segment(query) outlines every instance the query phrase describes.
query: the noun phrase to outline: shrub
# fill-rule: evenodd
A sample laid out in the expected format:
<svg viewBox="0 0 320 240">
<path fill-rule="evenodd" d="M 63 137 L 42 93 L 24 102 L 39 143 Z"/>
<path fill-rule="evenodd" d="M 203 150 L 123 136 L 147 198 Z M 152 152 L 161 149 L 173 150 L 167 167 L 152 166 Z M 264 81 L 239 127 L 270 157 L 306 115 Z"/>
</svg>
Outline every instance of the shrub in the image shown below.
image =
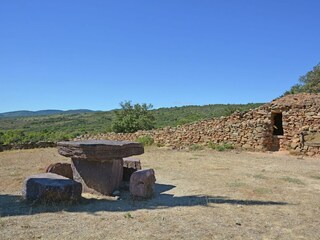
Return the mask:
<svg viewBox="0 0 320 240">
<path fill-rule="evenodd" d="M 141 143 L 143 146 L 151 146 L 154 142 L 154 140 L 151 136 L 147 135 L 148 136 L 142 136 L 137 139 L 137 142 Z"/>
<path fill-rule="evenodd" d="M 232 144 L 226 143 L 219 144 L 211 142 L 209 142 L 207 146 L 212 149 L 214 150 L 221 151 L 229 150 L 234 149 L 234 146 Z"/>
<path fill-rule="evenodd" d="M 148 110 L 152 108 L 152 105 L 142 104 L 143 105 L 138 104 L 132 105 L 130 101 L 125 101 L 124 103 L 120 103 L 121 109 L 115 112 L 116 118 L 112 124 L 112 130 L 117 133 L 131 133 L 135 132 L 139 130 L 149 130 L 154 128 L 155 123 L 155 119 L 152 113 Z"/>
<path fill-rule="evenodd" d="M 284 95 L 300 93 L 300 92 L 315 93 L 319 93 L 320 91 L 320 64 L 315 65 L 312 70 L 308 72 L 304 75 L 299 78 L 299 83 L 293 86 L 292 86 L 290 90 L 285 92 Z"/>
</svg>

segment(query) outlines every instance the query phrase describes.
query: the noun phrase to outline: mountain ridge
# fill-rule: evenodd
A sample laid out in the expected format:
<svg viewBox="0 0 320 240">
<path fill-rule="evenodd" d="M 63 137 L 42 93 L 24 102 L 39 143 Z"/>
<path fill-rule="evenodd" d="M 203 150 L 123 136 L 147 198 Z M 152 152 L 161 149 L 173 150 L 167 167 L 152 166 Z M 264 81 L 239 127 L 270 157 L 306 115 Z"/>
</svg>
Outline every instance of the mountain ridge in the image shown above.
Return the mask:
<svg viewBox="0 0 320 240">
<path fill-rule="evenodd" d="M 6 118 L 25 117 L 44 116 L 60 114 L 69 114 L 88 113 L 98 112 L 100 111 L 96 111 L 87 109 L 80 109 L 66 110 L 48 109 L 46 110 L 40 110 L 36 111 L 22 110 L 6 112 L 0 113 L 0 118 Z"/>
</svg>

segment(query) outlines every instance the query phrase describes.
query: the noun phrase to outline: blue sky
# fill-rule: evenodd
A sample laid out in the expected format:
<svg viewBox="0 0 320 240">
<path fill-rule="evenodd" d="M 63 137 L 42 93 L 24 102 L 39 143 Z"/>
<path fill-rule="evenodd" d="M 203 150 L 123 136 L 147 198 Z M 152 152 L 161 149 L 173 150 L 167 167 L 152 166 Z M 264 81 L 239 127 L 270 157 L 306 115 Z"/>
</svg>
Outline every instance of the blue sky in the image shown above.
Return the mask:
<svg viewBox="0 0 320 240">
<path fill-rule="evenodd" d="M 319 0 L 153 0 L 125 0 L 121 1 L 93 0 L 57 0 L 53 1 L 33 0 L 1 0 L 0 5 L 0 112 L 20 110 L 61 109 L 63 110 L 85 108 L 96 110 L 106 110 L 118 108 L 121 101 L 131 100 L 135 103 L 152 103 L 155 108 L 186 105 L 199 105 L 221 103 L 269 102 L 298 82 L 298 78 L 320 62 L 320 30 Z"/>
</svg>

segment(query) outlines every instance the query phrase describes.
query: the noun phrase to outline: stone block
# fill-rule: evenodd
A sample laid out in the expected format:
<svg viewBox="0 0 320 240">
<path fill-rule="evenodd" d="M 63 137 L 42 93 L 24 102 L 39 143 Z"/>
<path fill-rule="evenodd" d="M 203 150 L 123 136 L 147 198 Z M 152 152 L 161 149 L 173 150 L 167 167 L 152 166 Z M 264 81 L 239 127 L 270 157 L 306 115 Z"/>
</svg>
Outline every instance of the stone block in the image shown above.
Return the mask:
<svg viewBox="0 0 320 240">
<path fill-rule="evenodd" d="M 81 183 L 83 187 L 83 192 L 86 192 L 95 194 L 112 195 L 113 192 L 118 189 L 122 180 L 123 174 L 123 159 L 118 159 L 102 161 L 88 161 L 81 159 L 76 158 L 71 161 L 72 162 L 71 166 L 73 171 L 73 179 L 76 181 Z"/>
<path fill-rule="evenodd" d="M 50 164 L 46 169 L 46 173 L 52 173 L 60 175 L 70 179 L 73 179 L 73 174 L 72 170 L 71 165 L 70 163 L 53 163 L 55 164 Z"/>
<path fill-rule="evenodd" d="M 42 173 L 44 174 L 33 175 L 28 177 L 24 182 L 22 190 L 22 194 L 25 199 L 29 201 L 51 202 L 68 201 L 76 201 L 81 198 L 82 188 L 81 184 L 72 180 L 56 174 L 52 173 Z"/>
<path fill-rule="evenodd" d="M 123 181 L 130 181 L 131 174 L 138 170 L 141 170 L 141 164 L 139 159 L 131 158 L 124 158 L 123 161 Z"/>
<path fill-rule="evenodd" d="M 156 180 L 154 170 L 152 169 L 146 169 L 144 170 L 139 170 L 135 172 L 131 175 L 130 182 L 130 192 L 133 198 L 151 198 L 154 194 L 154 185 Z"/>
<path fill-rule="evenodd" d="M 60 154 L 67 157 L 82 159 L 90 161 L 102 161 L 122 158 L 129 157 L 133 155 L 139 155 L 144 153 L 144 147 L 140 143 L 124 141 L 99 140 L 88 140 L 86 141 L 73 141 L 59 142 L 57 143 L 59 155 Z"/>
</svg>

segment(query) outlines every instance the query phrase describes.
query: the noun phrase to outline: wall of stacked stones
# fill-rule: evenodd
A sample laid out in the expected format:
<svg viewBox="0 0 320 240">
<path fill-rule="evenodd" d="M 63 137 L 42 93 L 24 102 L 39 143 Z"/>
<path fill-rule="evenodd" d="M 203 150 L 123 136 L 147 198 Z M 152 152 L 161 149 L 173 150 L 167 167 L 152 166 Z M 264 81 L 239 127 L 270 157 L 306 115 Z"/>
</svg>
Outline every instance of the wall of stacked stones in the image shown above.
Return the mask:
<svg viewBox="0 0 320 240">
<path fill-rule="evenodd" d="M 283 149 L 298 152 L 296 153 L 302 152 L 312 156 L 313 155 L 320 154 L 320 146 L 309 146 L 308 142 L 305 142 L 304 139 L 309 138 L 307 137 L 316 133 L 320 133 L 320 107 L 316 105 L 306 106 L 300 105 L 298 106 L 288 106 L 278 109 L 282 110 L 283 118 L 283 124 L 284 134 L 280 141 L 280 149 Z"/>
<path fill-rule="evenodd" d="M 205 120 L 191 124 L 184 125 L 176 127 L 169 127 L 148 131 L 139 131 L 135 133 L 123 134 L 110 133 L 93 136 L 85 135 L 77 138 L 76 140 L 95 139 L 125 140 L 134 141 L 143 136 L 151 136 L 154 140 L 155 144 L 177 148 L 181 148 L 195 144 L 207 145 L 210 142 L 219 144 L 228 143 L 241 148 L 252 150 L 272 150 L 275 137 L 280 140 L 280 150 L 287 150 L 299 153 L 305 153 L 309 155 L 313 155 L 320 154 L 320 147 L 316 146 L 309 146 L 303 143 L 301 136 L 301 132 L 305 135 L 311 134 L 315 132 L 320 132 L 320 111 L 319 107 L 315 105 L 309 106 L 279 106 L 270 104 L 266 104 L 254 110 L 243 113 L 237 112 L 228 117 L 223 117 L 216 119 Z M 278 138 L 273 135 L 272 112 L 282 112 L 283 120 L 284 135 Z"/>
<path fill-rule="evenodd" d="M 271 116 L 267 111 L 258 109 L 257 111 L 250 111 L 246 113 L 235 113 L 228 117 L 222 117 L 218 119 L 205 120 L 191 124 L 184 125 L 176 127 L 169 127 L 162 129 L 147 131 L 139 131 L 135 133 L 127 134 L 121 134 L 111 133 L 94 136 L 85 135 L 78 138 L 75 140 L 82 140 L 92 138 L 98 139 L 125 140 L 133 141 L 142 136 L 151 136 L 156 144 L 167 146 L 171 146 L 175 148 L 179 148 L 195 144 L 207 145 L 209 142 L 216 143 L 228 143 L 238 147 L 249 149 L 267 150 L 266 146 L 270 141 L 272 135 L 270 132 Z"/>
</svg>

